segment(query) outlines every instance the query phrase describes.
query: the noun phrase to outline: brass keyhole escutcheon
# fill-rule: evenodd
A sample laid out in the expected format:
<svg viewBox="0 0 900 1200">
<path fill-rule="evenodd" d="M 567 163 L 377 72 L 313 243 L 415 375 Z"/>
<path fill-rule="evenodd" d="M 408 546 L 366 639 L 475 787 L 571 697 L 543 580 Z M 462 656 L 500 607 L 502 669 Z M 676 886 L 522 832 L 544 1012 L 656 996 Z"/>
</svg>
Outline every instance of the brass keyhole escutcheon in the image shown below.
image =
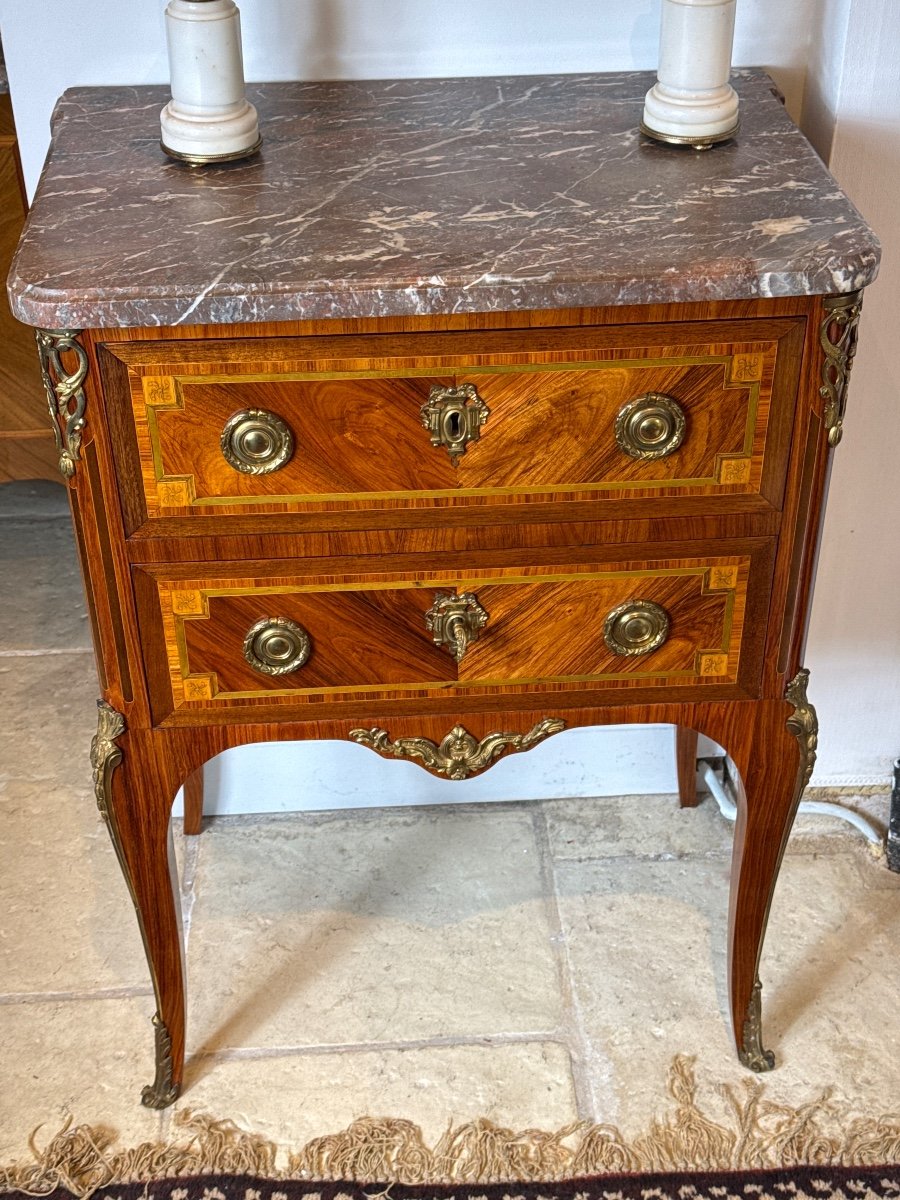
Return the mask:
<svg viewBox="0 0 900 1200">
<path fill-rule="evenodd" d="M 683 410 L 675 399 L 662 393 L 647 393 L 636 398 L 624 406 L 618 413 L 615 426 L 615 437 L 620 449 L 632 458 L 648 460 L 663 458 L 671 454 L 681 446 L 686 430 L 686 418 Z"/>
<path fill-rule="evenodd" d="M 246 661 L 258 672 L 274 676 L 286 675 L 300 668 L 307 662 L 313 646 L 308 633 L 302 626 L 286 618 L 262 618 L 254 624 L 245 636 L 243 650 Z"/>
<path fill-rule="evenodd" d="M 670 619 L 666 610 L 655 602 L 637 599 L 626 602 L 613 609 L 608 615 L 604 623 L 604 640 L 607 648 L 617 655 L 630 657 L 647 654 L 659 648 L 667 640 L 670 628 Z"/>
<path fill-rule="evenodd" d="M 281 469 L 291 458 L 294 448 L 294 440 L 290 428 L 279 416 L 266 410 L 250 409 L 235 413 L 227 422 L 221 434 L 220 445 L 224 458 L 233 468 L 245 474 L 260 475 L 271 473 Z"/>
<path fill-rule="evenodd" d="M 461 662 L 470 645 L 477 640 L 481 630 L 488 623 L 489 616 L 472 593 L 456 594 L 439 593 L 425 617 L 426 628 L 432 634 L 434 643 L 447 649 L 457 663 Z"/>
<path fill-rule="evenodd" d="M 487 420 L 491 412 L 472 384 L 465 384 L 455 387 L 433 386 L 430 391 L 428 401 L 420 410 L 423 427 L 429 432 L 432 446 L 446 448 L 454 467 L 470 443 L 480 440 L 481 427 Z"/>
</svg>

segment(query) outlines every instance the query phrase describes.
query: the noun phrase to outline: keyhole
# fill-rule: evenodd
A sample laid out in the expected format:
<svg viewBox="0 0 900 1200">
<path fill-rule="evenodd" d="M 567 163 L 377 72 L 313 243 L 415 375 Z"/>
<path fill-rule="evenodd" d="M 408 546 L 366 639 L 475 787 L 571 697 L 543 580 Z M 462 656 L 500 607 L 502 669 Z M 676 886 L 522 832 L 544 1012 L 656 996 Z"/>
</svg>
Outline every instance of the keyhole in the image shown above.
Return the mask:
<svg viewBox="0 0 900 1200">
<path fill-rule="evenodd" d="M 462 426 L 461 417 L 458 412 L 452 411 L 447 414 L 447 427 L 450 438 L 454 440 L 458 440 L 462 431 Z"/>
</svg>

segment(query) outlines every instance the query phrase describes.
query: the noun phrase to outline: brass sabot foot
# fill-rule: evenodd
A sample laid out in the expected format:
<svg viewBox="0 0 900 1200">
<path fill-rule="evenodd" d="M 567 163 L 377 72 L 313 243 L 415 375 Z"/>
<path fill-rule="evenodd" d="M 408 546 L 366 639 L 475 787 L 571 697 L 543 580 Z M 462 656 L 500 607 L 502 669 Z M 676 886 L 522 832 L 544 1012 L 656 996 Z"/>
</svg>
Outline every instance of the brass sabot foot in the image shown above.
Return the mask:
<svg viewBox="0 0 900 1200">
<path fill-rule="evenodd" d="M 752 990 L 743 1029 L 742 1043 L 739 1052 L 739 1059 L 744 1066 L 758 1074 L 772 1070 L 775 1065 L 775 1057 L 772 1051 L 764 1049 L 762 1042 L 761 1001 L 761 981 L 757 979 Z"/>
<path fill-rule="evenodd" d="M 172 1073 L 171 1038 L 165 1024 L 157 1013 L 153 1018 L 155 1033 L 156 1061 L 156 1075 L 153 1083 L 144 1087 L 141 1097 L 142 1104 L 146 1107 L 157 1110 L 166 1108 L 178 1098 L 180 1087 L 173 1082 Z"/>
</svg>

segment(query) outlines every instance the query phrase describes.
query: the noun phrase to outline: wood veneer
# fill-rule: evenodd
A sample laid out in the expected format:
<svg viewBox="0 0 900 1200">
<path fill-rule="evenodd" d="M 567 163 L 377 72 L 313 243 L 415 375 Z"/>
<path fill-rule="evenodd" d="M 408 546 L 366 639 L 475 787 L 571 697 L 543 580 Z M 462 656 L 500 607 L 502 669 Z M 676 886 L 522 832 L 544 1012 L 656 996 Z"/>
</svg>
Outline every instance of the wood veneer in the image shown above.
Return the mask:
<svg viewBox="0 0 900 1200">
<path fill-rule="evenodd" d="M 47 406 L 32 333 L 12 317 L 7 300 L 4 295 L 0 300 L 0 413 L 0 483 L 23 479 L 58 480 L 57 451 L 47 416 Z M 9 93 L 0 94 L 0 272 L 5 279 L 24 223 L 27 205 L 18 152 L 18 144 Z"/>
<path fill-rule="evenodd" d="M 756 973 L 768 904 L 806 764 L 784 689 L 797 672 L 828 454 L 822 427 L 820 299 L 559 313 L 554 328 L 540 314 L 371 322 L 88 331 L 88 416 L 81 462 L 72 483 L 85 527 L 82 539 L 106 681 L 103 698 L 125 717 L 121 766 L 111 774 L 111 815 L 137 902 L 156 987 L 160 1021 L 169 1038 L 151 1103 L 168 1103 L 182 1080 L 185 999 L 166 839 L 169 809 L 177 788 L 185 783 L 188 828 L 201 826 L 203 762 L 228 747 L 266 740 L 349 737 L 351 731 L 379 727 L 393 740 L 425 737 L 438 744 L 457 723 L 478 739 L 498 730 L 520 735 L 550 716 L 578 726 L 637 722 L 672 723 L 682 728 L 682 789 L 692 730 L 706 733 L 730 752 L 745 780 L 736 833 L 729 940 L 731 1002 L 737 1047 L 761 1067 L 759 1034 L 746 1023 L 757 1010 Z M 354 364 L 384 413 L 407 401 L 401 392 L 382 393 L 373 363 L 389 363 L 411 380 L 467 377 L 431 373 L 453 345 L 468 366 L 514 362 L 516 372 L 492 372 L 500 390 L 491 399 L 511 434 L 491 452 L 500 478 L 516 478 L 515 447 L 527 452 L 539 422 L 530 421 L 521 365 L 594 347 L 614 357 L 666 346 L 706 353 L 765 346 L 752 440 L 753 475 L 747 485 L 704 484 L 685 495 L 648 469 L 648 485 L 621 495 L 560 490 L 430 497 L 425 490 L 456 477 L 445 455 L 412 440 L 420 392 L 413 388 L 403 437 L 345 463 L 332 440 L 353 414 L 352 392 L 298 391 L 277 372 L 322 361 Z M 397 500 L 367 493 L 346 504 L 327 499 L 205 510 L 190 505 L 155 517 L 149 503 L 144 378 L 166 378 L 179 378 L 190 420 L 166 433 L 164 457 L 225 493 L 219 462 L 198 445 L 218 446 L 219 420 L 238 401 L 249 373 L 260 373 L 292 421 L 310 395 L 318 426 L 317 487 L 342 470 L 371 488 L 381 456 L 418 495 Z M 602 616 L 616 601 L 635 597 L 638 581 L 674 613 L 673 636 L 654 663 L 612 661 L 598 636 Z M 748 388 L 723 388 L 723 367 L 678 366 L 701 437 L 691 453 L 729 452 L 746 429 Z M 242 658 L 245 630 L 273 607 L 311 629 L 316 652 L 295 680 L 261 678 Z M 459 666 L 428 637 L 422 619 L 437 590 L 475 590 L 493 619 Z M 594 451 L 592 421 L 578 417 L 569 443 L 564 420 L 530 470 L 581 479 L 611 471 L 608 453 Z M 624 392 L 594 388 L 594 374 L 562 368 L 564 398 L 551 390 L 549 408 L 605 414 L 600 428 Z M 697 652 L 715 647 L 726 655 L 723 675 L 700 675 Z M 674 388 L 668 367 L 627 367 L 609 380 L 647 371 Z M 715 567 L 737 568 L 724 590 L 708 587 Z M 191 698 L 185 687 L 194 679 L 208 690 Z M 638 482 L 642 464 L 627 465 Z"/>
<path fill-rule="evenodd" d="M 600 497 L 629 511 L 646 499 L 759 497 L 757 511 L 780 506 L 804 324 L 796 320 L 652 325 L 637 331 L 626 323 L 542 332 L 538 340 L 512 332 L 322 337 L 107 346 L 102 357 L 113 420 L 124 433 L 129 452 L 119 460 L 130 532 L 141 532 L 145 521 L 190 516 L 215 524 L 235 515 L 390 511 L 548 504 L 558 515 L 564 503 Z M 651 391 L 672 395 L 685 410 L 688 432 L 681 446 L 665 459 L 633 460 L 615 444 L 615 416 L 626 402 Z M 263 475 L 244 475 L 225 462 L 218 436 L 235 411 L 267 409 L 288 422 L 295 439 L 294 456 L 279 471 Z M 473 383 L 491 411 L 485 430 L 454 466 L 443 449 L 431 447 L 418 413 L 433 386 L 452 386 Z"/>
</svg>

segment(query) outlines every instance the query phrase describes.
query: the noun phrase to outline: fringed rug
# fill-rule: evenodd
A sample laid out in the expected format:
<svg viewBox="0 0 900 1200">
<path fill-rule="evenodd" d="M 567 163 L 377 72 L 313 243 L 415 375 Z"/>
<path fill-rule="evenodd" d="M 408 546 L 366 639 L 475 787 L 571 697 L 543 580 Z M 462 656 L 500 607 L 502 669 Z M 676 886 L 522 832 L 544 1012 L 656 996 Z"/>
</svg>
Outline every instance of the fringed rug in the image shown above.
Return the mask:
<svg viewBox="0 0 900 1200">
<path fill-rule="evenodd" d="M 900 1114 L 862 1116 L 823 1095 L 795 1109 L 766 1100 L 764 1084 L 749 1078 L 740 1088 L 720 1087 L 730 1113 L 726 1123 L 714 1121 L 699 1108 L 691 1059 L 677 1058 L 670 1071 L 669 1088 L 674 1104 L 669 1114 L 636 1138 L 626 1140 L 615 1126 L 578 1122 L 555 1132 L 508 1130 L 484 1119 L 449 1128 L 433 1148 L 427 1145 L 418 1126 L 403 1120 L 362 1118 L 340 1133 L 317 1138 L 297 1152 L 287 1152 L 264 1137 L 240 1129 L 236 1124 L 183 1110 L 175 1115 L 173 1139 L 164 1144 L 146 1143 L 130 1149 L 118 1148 L 113 1131 L 70 1122 L 43 1148 L 31 1137 L 31 1160 L 0 1169 L 0 1193 L 101 1200 L 423 1200 L 606 1200 L 806 1200 L 900 1200 Z"/>
</svg>

